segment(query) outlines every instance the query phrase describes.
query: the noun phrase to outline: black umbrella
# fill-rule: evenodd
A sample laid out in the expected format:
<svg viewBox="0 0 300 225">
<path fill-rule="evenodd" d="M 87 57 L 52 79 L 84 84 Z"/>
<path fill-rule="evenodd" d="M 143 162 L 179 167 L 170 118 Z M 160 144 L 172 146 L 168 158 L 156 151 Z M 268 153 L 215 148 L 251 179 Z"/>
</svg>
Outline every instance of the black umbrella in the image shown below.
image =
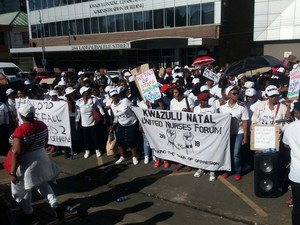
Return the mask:
<svg viewBox="0 0 300 225">
<path fill-rule="evenodd" d="M 263 56 L 249 57 L 248 57 L 244 59 L 234 62 L 231 64 L 229 66 L 225 71 L 224 74 L 225 76 L 229 75 L 233 75 L 236 76 L 247 71 L 253 70 L 265 67 L 278 67 L 282 66 L 282 62 L 276 58 L 272 56 L 266 55 Z"/>
</svg>

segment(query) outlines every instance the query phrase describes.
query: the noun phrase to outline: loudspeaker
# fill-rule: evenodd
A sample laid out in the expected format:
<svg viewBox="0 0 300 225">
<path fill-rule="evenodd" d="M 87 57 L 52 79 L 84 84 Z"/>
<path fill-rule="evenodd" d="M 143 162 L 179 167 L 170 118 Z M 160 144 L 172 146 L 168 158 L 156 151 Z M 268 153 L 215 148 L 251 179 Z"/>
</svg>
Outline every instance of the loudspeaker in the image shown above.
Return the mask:
<svg viewBox="0 0 300 225">
<path fill-rule="evenodd" d="M 264 152 L 256 152 L 254 158 L 254 177 L 255 195 L 258 197 L 263 197 L 268 198 L 277 197 L 280 195 L 279 186 L 279 170 L 278 153 L 274 152 L 262 153 Z"/>
</svg>

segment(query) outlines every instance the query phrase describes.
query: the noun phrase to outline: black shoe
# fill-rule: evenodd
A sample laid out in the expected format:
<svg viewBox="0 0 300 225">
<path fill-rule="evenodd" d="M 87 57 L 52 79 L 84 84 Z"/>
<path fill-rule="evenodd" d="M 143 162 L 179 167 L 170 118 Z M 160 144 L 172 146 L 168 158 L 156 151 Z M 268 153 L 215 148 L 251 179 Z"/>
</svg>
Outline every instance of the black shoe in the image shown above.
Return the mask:
<svg viewBox="0 0 300 225">
<path fill-rule="evenodd" d="M 52 155 L 52 157 L 56 157 L 62 155 L 62 153 L 60 152 L 54 152 Z"/>
<path fill-rule="evenodd" d="M 65 215 L 65 212 L 61 205 L 57 203 L 55 203 L 52 207 L 55 212 L 56 216 L 60 221 L 64 219 Z"/>
</svg>

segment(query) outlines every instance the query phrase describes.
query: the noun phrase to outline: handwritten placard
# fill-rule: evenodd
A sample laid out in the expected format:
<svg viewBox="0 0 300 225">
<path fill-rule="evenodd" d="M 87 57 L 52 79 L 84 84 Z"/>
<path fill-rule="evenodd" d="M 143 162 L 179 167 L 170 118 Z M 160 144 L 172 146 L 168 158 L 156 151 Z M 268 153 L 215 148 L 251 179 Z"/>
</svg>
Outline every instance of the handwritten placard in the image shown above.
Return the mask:
<svg viewBox="0 0 300 225">
<path fill-rule="evenodd" d="M 287 97 L 291 99 L 298 99 L 300 87 L 300 67 L 298 66 L 297 68 L 292 70 L 289 75 L 290 76 L 290 80 L 289 84 L 288 93 Z"/>
<path fill-rule="evenodd" d="M 152 69 L 149 70 L 144 72 L 136 76 L 135 75 L 135 80 L 141 95 L 145 101 L 149 101 L 153 103 L 154 101 L 159 99 L 161 98 L 161 94 L 156 77 Z"/>
<path fill-rule="evenodd" d="M 218 83 L 220 78 L 221 77 L 217 75 L 217 74 L 210 70 L 206 68 L 205 69 L 203 73 L 203 76 L 209 79 L 215 81 L 213 82 Z"/>
<path fill-rule="evenodd" d="M 255 151 L 260 150 L 265 150 L 270 148 L 274 149 L 279 150 L 279 126 L 273 125 L 252 125 L 251 128 L 251 144 L 250 148 Z"/>
</svg>

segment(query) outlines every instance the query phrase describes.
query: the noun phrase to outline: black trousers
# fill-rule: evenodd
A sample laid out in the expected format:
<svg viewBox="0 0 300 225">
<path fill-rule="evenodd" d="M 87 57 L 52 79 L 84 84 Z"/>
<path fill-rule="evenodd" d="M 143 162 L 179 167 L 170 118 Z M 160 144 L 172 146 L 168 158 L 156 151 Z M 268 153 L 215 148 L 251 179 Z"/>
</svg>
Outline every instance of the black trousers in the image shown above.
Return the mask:
<svg viewBox="0 0 300 225">
<path fill-rule="evenodd" d="M 292 193 L 293 202 L 292 217 L 292 224 L 295 225 L 300 225 L 300 183 L 296 183 L 291 181 Z"/>
</svg>

